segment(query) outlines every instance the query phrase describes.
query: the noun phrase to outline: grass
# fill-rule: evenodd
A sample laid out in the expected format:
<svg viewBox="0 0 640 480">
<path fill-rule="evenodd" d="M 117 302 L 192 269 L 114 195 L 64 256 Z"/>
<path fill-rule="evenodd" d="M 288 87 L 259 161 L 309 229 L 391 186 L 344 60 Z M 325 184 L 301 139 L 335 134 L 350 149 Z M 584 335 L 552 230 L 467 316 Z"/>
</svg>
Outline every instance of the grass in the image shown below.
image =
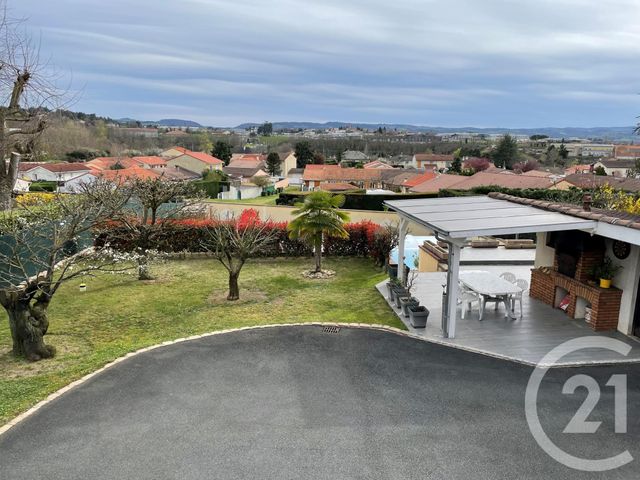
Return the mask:
<svg viewBox="0 0 640 480">
<path fill-rule="evenodd" d="M 385 277 L 366 259 L 342 259 L 326 259 L 326 267 L 337 272 L 336 278 L 328 280 L 307 280 L 300 275 L 302 271 L 311 266 L 312 259 L 262 259 L 249 262 L 241 273 L 241 299 L 237 302 L 225 301 L 227 279 L 226 270 L 213 259 L 172 261 L 154 266 L 153 271 L 157 278 L 153 281 L 141 282 L 132 277 L 105 275 L 70 282 L 61 287 L 50 307 L 50 329 L 46 337 L 47 342 L 58 349 L 55 359 L 32 363 L 16 359 L 11 354 L 11 339 L 5 312 L 0 313 L 0 426 L 61 387 L 129 352 L 168 340 L 224 329 L 255 325 L 315 321 L 373 323 L 405 328 L 373 287 Z M 80 294 L 77 286 L 83 282 L 87 284 L 87 292 Z"/>
</svg>

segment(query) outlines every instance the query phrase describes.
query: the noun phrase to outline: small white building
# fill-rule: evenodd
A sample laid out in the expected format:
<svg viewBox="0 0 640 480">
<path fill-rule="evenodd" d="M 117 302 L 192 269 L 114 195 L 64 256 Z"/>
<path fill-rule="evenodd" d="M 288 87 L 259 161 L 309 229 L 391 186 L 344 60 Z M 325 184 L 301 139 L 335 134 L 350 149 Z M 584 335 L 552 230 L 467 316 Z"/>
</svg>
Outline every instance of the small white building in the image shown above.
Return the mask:
<svg viewBox="0 0 640 480">
<path fill-rule="evenodd" d="M 59 162 L 61 163 L 26 163 L 20 166 L 20 174 L 21 178 L 31 181 L 40 181 L 65 182 L 86 173 L 91 172 L 90 168 L 83 164 L 77 163 Z"/>
</svg>

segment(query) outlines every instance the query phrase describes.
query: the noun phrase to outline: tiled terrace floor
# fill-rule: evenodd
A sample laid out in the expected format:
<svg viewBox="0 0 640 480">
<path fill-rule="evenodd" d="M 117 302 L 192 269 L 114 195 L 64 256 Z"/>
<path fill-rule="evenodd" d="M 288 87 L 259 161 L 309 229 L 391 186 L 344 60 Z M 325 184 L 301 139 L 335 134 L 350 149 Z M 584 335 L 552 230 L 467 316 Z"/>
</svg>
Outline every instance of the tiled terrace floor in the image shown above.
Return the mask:
<svg viewBox="0 0 640 480">
<path fill-rule="evenodd" d="M 464 321 L 460 317 L 460 307 L 458 313 L 456 337 L 452 339 L 443 338 L 441 330 L 442 296 L 443 286 L 446 282 L 446 273 L 420 273 L 415 283 L 414 295 L 431 311 L 426 329 L 413 329 L 397 308 L 391 306 L 405 323 L 411 332 L 439 343 L 531 364 L 536 364 L 551 350 L 566 341 L 584 336 L 607 337 L 617 339 L 633 347 L 630 353 L 625 357 L 607 349 L 589 349 L 569 353 L 556 365 L 602 364 L 635 361 L 640 362 L 640 341 L 617 332 L 595 332 L 582 320 L 572 320 L 561 311 L 529 297 L 527 292 L 523 297 L 523 319 L 519 318 L 519 305 L 515 305 L 518 317 L 514 320 L 505 318 L 503 306 L 497 312 L 489 304 L 483 319 L 479 322 L 477 309 L 468 312 Z M 509 271 L 530 282 L 530 266 L 462 266 L 460 270 L 485 270 L 498 274 Z M 385 281 L 376 287 L 389 303 Z"/>
</svg>

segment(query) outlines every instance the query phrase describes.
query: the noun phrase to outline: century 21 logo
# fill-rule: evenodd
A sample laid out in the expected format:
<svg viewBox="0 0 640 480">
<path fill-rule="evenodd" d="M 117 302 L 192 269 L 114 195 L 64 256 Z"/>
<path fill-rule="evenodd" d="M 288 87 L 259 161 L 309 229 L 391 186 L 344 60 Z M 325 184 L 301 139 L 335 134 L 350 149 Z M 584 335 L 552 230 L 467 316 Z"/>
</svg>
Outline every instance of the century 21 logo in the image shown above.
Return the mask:
<svg viewBox="0 0 640 480">
<path fill-rule="evenodd" d="M 550 367 L 567 354 L 580 350 L 597 348 L 610 350 L 626 356 L 632 347 L 618 340 L 604 337 L 582 337 L 565 342 L 552 350 L 540 361 L 530 377 L 525 395 L 525 414 L 532 435 L 543 450 L 554 459 L 566 466 L 577 470 L 595 472 L 609 471 L 630 463 L 634 459 L 628 450 L 611 457 L 603 459 L 587 459 L 574 456 L 560 449 L 548 436 L 542 427 L 538 416 L 537 401 L 539 388 L 544 377 Z M 572 394 L 580 387 L 586 387 L 588 395 L 576 413 L 563 430 L 564 433 L 594 434 L 600 427 L 602 422 L 586 420 L 600 401 L 601 389 L 597 381 L 588 375 L 578 374 L 567 380 L 562 389 L 562 394 Z M 615 398 L 614 408 L 615 420 L 615 433 L 627 433 L 627 375 L 612 375 L 605 385 L 614 388 Z"/>
</svg>

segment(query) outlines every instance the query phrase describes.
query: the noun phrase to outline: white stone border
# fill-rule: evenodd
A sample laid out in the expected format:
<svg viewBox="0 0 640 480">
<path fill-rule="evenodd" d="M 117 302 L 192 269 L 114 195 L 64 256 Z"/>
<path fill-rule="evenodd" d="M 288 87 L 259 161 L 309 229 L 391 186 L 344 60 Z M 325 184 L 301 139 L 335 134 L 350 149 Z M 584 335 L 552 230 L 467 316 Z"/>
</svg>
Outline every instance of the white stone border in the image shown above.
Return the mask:
<svg viewBox="0 0 640 480">
<path fill-rule="evenodd" d="M 167 341 L 128 353 L 56 391 L 7 423 L 0 427 L 0 435 L 4 434 L 14 426 L 32 415 L 46 405 L 62 395 L 86 382 L 90 379 L 113 367 L 127 359 L 149 351 L 176 344 L 213 336 L 250 330 L 256 330 L 268 328 L 309 326 L 323 327 L 332 326 L 343 328 L 364 329 L 387 332 L 409 338 L 469 352 L 529 366 L 553 367 L 571 367 L 582 366 L 611 365 L 612 363 L 607 361 L 595 362 L 575 362 L 566 365 L 559 363 L 548 365 L 542 365 L 478 349 L 457 345 L 437 339 L 429 338 L 390 326 L 379 324 L 351 323 L 336 322 L 303 322 L 299 323 L 289 323 L 260 325 L 220 330 Z M 638 363 L 638 360 L 630 360 L 623 362 L 615 362 L 615 364 L 626 363 Z"/>
</svg>

